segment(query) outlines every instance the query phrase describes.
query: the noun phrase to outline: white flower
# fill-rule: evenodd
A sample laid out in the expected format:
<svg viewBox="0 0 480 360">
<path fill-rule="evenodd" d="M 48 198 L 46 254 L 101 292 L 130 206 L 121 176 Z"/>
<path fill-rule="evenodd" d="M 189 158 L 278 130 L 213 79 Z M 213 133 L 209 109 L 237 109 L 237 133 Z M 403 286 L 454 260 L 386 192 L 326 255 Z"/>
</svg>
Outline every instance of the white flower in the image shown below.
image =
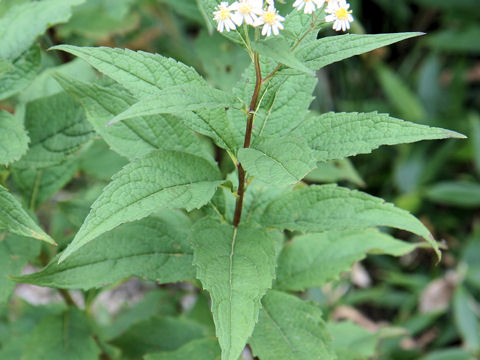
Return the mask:
<svg viewBox="0 0 480 360">
<path fill-rule="evenodd" d="M 321 8 L 324 4 L 326 0 L 296 0 L 293 5 L 293 7 L 297 8 L 298 12 L 299 11 L 303 8 L 304 8 L 304 13 L 307 14 L 311 14 L 316 11 L 317 8 Z"/>
<path fill-rule="evenodd" d="M 333 22 L 333 29 L 337 31 L 345 31 L 350 29 L 350 23 L 354 21 L 354 20 L 351 14 L 353 12 L 350 10 L 348 10 L 350 6 L 345 0 L 330 0 L 327 9 L 324 11 L 328 14 L 325 18 L 325 22 Z"/>
<path fill-rule="evenodd" d="M 232 20 L 233 15 L 232 12 L 233 10 L 225 0 L 217 6 L 216 11 L 213 12 L 214 16 L 214 20 L 218 22 L 217 30 L 222 33 L 224 29 L 228 32 L 231 30 L 235 30 L 236 26 Z"/>
<path fill-rule="evenodd" d="M 270 4 L 267 10 L 264 10 L 259 22 L 258 25 L 263 25 L 262 31 L 262 35 L 271 36 L 272 31 L 274 35 L 279 35 L 279 30 L 283 30 L 285 28 L 281 22 L 286 19 L 277 13 L 279 12 L 275 9 L 274 5 Z M 266 0 L 270 3 L 271 1 L 273 4 L 273 0 Z"/>
<path fill-rule="evenodd" d="M 235 2 L 229 7 L 236 12 L 232 16 L 233 21 L 239 26 L 244 22 L 249 25 L 256 26 L 259 20 L 257 16 L 262 15 L 263 11 L 263 0 L 240 0 Z"/>
</svg>

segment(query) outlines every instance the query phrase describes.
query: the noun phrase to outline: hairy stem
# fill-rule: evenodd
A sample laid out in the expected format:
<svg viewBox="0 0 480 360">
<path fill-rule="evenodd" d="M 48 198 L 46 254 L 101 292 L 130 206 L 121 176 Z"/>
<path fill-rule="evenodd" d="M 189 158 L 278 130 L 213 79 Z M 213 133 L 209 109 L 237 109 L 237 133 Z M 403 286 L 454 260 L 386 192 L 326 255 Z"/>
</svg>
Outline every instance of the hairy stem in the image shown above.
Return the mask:
<svg viewBox="0 0 480 360">
<path fill-rule="evenodd" d="M 260 65 L 259 56 L 257 52 L 254 53 L 254 62 L 256 74 L 256 81 L 248 112 L 245 135 L 243 148 L 249 148 L 251 143 L 251 139 L 255 114 L 259 98 L 262 81 L 262 77 Z M 239 183 L 234 216 L 233 224 L 236 228 L 239 225 L 241 218 L 243 206 L 243 202 L 246 185 L 246 173 L 241 164 L 237 162 L 238 176 L 238 181 Z"/>
</svg>

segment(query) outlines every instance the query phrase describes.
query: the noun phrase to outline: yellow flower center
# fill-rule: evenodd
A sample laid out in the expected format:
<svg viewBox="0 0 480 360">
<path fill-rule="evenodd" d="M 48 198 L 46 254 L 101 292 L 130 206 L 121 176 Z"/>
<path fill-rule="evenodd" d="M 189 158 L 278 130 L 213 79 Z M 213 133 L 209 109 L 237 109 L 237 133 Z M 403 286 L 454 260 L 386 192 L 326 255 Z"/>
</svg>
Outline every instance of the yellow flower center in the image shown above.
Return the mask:
<svg viewBox="0 0 480 360">
<path fill-rule="evenodd" d="M 247 3 L 242 3 L 238 9 L 239 11 L 242 15 L 246 15 L 251 13 L 251 5 Z"/>
<path fill-rule="evenodd" d="M 274 12 L 267 12 L 263 14 L 263 18 L 264 22 L 270 25 L 274 25 L 276 20 L 276 13 Z"/>
<path fill-rule="evenodd" d="M 227 9 L 220 9 L 218 14 L 221 21 L 222 20 L 226 20 L 230 18 L 231 16 L 230 11 Z"/>
<path fill-rule="evenodd" d="M 348 18 L 348 16 L 351 12 L 352 11 L 348 11 L 344 8 L 341 8 L 335 12 L 335 16 L 340 20 L 347 20 Z"/>
</svg>

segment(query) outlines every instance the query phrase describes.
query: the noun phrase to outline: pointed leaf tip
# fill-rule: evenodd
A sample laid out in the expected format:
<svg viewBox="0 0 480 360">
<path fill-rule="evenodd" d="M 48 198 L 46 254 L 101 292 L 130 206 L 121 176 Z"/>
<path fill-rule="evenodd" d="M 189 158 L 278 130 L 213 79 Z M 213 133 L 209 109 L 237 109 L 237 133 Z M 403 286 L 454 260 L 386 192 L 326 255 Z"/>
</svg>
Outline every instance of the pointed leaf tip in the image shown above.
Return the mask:
<svg viewBox="0 0 480 360">
<path fill-rule="evenodd" d="M 437 242 L 431 233 L 429 233 L 426 237 L 427 240 L 431 245 L 437 257 L 436 265 L 438 265 L 440 262 L 442 258 L 442 254 L 439 247 Z"/>
<path fill-rule="evenodd" d="M 10 232 L 19 235 L 34 238 L 48 243 L 54 245 L 57 243 L 46 233 L 43 230 L 32 218 L 28 212 L 24 209 L 20 203 L 7 189 L 0 185 L 0 229 L 5 229 Z"/>
<path fill-rule="evenodd" d="M 446 130 L 446 132 L 448 135 L 448 137 L 453 138 L 462 139 L 466 139 L 469 137 L 461 133 L 454 131 L 450 130 Z"/>
<path fill-rule="evenodd" d="M 58 242 L 57 244 L 56 241 L 47 234 L 45 233 L 43 234 L 38 234 L 37 236 L 33 236 L 36 238 L 40 240 L 42 240 L 54 246 L 58 246 Z"/>
</svg>

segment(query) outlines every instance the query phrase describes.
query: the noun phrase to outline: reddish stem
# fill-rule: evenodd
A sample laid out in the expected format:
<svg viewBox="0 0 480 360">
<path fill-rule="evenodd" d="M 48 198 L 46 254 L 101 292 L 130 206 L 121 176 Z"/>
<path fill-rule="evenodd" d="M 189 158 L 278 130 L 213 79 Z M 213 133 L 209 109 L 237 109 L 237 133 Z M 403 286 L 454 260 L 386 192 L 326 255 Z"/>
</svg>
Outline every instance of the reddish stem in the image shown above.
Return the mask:
<svg viewBox="0 0 480 360">
<path fill-rule="evenodd" d="M 262 78 L 258 52 L 254 54 L 254 62 L 256 73 L 256 81 L 253 95 L 252 96 L 249 108 L 246 126 L 244 144 L 243 148 L 249 148 L 251 143 L 251 139 L 256 108 L 257 108 L 262 82 Z M 246 173 L 241 164 L 237 164 L 239 184 L 234 216 L 233 220 L 233 224 L 236 228 L 239 225 L 241 218 L 243 206 L 243 202 L 246 186 L 245 182 L 246 178 Z"/>
</svg>

